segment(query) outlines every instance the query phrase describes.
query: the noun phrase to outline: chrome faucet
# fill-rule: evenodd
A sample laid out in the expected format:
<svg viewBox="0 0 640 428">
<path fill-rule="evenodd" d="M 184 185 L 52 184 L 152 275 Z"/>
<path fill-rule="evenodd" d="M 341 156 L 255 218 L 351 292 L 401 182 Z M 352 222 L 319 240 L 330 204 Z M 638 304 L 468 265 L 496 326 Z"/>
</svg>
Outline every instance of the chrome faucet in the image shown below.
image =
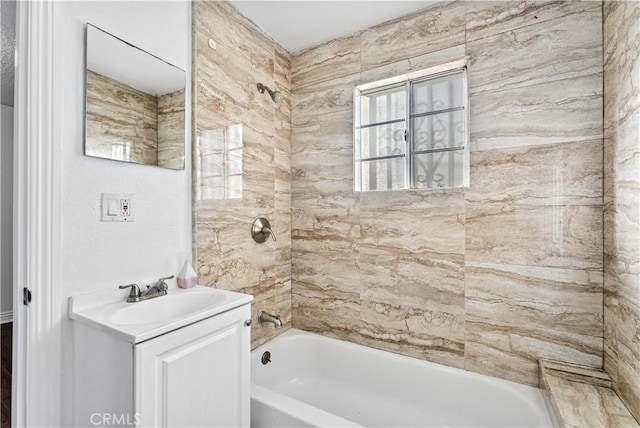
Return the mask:
<svg viewBox="0 0 640 428">
<path fill-rule="evenodd" d="M 173 275 L 167 277 L 161 278 L 152 285 L 147 285 L 147 290 L 141 291 L 138 285 L 134 283 L 126 285 L 119 286 L 120 290 L 121 289 L 131 288 L 130 294 L 127 298 L 127 302 L 132 303 L 146 300 L 157 297 L 166 295 L 168 290 L 168 285 L 165 281 L 174 277 Z"/>
<path fill-rule="evenodd" d="M 260 311 L 258 317 L 258 321 L 261 323 L 270 322 L 274 324 L 275 328 L 280 329 L 278 328 L 282 328 L 283 324 L 279 316 L 275 315 L 272 315 L 263 311 Z"/>
<path fill-rule="evenodd" d="M 141 300 L 144 300 L 165 295 L 167 294 L 168 288 L 168 284 L 164 281 L 175 278 L 172 275 L 167 277 L 161 278 L 154 284 L 150 286 L 147 286 L 147 290 L 141 292 Z"/>
</svg>

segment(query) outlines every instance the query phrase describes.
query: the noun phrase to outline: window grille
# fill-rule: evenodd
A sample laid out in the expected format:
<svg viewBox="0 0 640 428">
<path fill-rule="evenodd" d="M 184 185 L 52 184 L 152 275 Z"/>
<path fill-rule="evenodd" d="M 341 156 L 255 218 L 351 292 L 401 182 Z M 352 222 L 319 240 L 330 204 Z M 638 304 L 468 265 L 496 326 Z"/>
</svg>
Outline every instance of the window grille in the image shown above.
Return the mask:
<svg viewBox="0 0 640 428">
<path fill-rule="evenodd" d="M 468 104 L 466 63 L 462 61 L 447 65 L 359 86 L 355 89 L 354 146 L 354 186 L 356 191 L 394 190 L 414 188 L 420 189 L 468 187 Z"/>
</svg>

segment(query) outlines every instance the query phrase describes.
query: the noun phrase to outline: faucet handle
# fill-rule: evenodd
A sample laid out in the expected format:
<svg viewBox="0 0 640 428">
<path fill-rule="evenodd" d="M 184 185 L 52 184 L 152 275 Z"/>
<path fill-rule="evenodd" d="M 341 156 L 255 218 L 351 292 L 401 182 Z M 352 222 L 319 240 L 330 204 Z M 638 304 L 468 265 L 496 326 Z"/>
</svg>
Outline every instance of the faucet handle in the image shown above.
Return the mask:
<svg viewBox="0 0 640 428">
<path fill-rule="evenodd" d="M 161 291 L 166 293 L 166 290 L 168 290 L 168 286 L 165 281 L 174 278 L 174 275 L 169 275 L 171 276 L 164 277 L 159 279 L 156 284 L 157 288 Z"/>
<path fill-rule="evenodd" d="M 129 295 L 127 299 L 127 302 L 135 302 L 139 301 L 141 294 L 139 287 L 136 283 L 131 283 L 133 284 L 124 285 L 120 285 L 119 288 L 120 289 L 132 288 Z"/>
<path fill-rule="evenodd" d="M 276 237 L 273 231 L 270 227 L 264 226 L 261 230 L 264 235 L 269 234 L 272 238 L 275 243 L 276 241 Z"/>
<path fill-rule="evenodd" d="M 270 235 L 274 242 L 276 241 L 276 237 L 274 233 L 268 220 L 263 217 L 259 217 L 254 220 L 252 224 L 251 231 L 252 236 L 254 240 L 258 243 L 264 243 Z"/>
</svg>

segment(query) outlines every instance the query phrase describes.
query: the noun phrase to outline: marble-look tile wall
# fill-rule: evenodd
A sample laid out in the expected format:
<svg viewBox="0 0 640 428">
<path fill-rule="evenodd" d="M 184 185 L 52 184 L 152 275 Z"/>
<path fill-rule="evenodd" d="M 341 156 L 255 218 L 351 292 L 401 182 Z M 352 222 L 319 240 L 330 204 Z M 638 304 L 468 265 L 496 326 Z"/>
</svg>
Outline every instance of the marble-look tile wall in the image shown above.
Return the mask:
<svg viewBox="0 0 640 428">
<path fill-rule="evenodd" d="M 538 357 L 601 367 L 603 347 L 602 136 L 602 4 L 595 2 L 521 0 L 500 2 L 451 2 L 332 41 L 295 55 L 292 64 L 292 309 L 294 326 L 400 353 L 534 385 L 538 383 Z M 353 192 L 352 140 L 353 86 L 458 59 L 469 56 L 471 136 L 471 185 L 468 189 L 359 193 Z"/>
<path fill-rule="evenodd" d="M 158 138 L 158 101 L 156 97 L 94 72 L 87 69 L 87 137 L 87 154 L 93 156 L 112 158 L 113 143 L 128 145 L 130 161 L 145 164 L 157 164 L 158 160 L 157 142 Z"/>
<path fill-rule="evenodd" d="M 636 419 L 640 421 L 640 159 L 640 3 L 633 1 L 605 1 L 603 6 L 604 24 L 604 128 L 605 140 L 604 163 L 604 237 L 604 330 L 604 368 L 611 377 L 616 390 Z"/>
<path fill-rule="evenodd" d="M 175 169 L 183 169 L 184 165 L 185 107 L 185 91 L 182 89 L 158 97 L 158 143 L 157 141 L 158 152 L 157 157 L 159 166 Z"/>
<path fill-rule="evenodd" d="M 290 55 L 228 3 L 215 1 L 193 1 L 194 95 L 194 154 L 206 152 L 200 145 L 211 135 L 236 125 L 242 125 L 242 193 L 231 198 L 213 199 L 195 189 L 194 206 L 194 263 L 202 284 L 254 295 L 253 310 L 252 340 L 254 347 L 286 329 L 275 330 L 273 325 L 260 325 L 257 321 L 257 311 L 261 310 L 280 315 L 286 327 L 291 325 L 291 190 Z M 277 243 L 270 240 L 262 244 L 254 242 L 250 233 L 252 221 L 259 216 L 268 217 L 277 237 Z M 212 157 L 194 158 L 194 175 L 196 183 L 201 173 L 214 167 Z M 258 93 L 256 85 L 260 82 L 282 93 L 282 100 L 275 104 L 268 95 Z"/>
</svg>

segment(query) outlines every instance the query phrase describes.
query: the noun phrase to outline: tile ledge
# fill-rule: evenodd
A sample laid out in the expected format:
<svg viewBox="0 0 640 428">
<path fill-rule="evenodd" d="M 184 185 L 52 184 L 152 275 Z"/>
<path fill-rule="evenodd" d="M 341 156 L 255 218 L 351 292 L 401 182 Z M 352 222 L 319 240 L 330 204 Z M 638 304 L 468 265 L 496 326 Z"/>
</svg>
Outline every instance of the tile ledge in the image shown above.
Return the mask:
<svg viewBox="0 0 640 428">
<path fill-rule="evenodd" d="M 585 422 L 601 421 L 608 427 L 640 427 L 638 423 L 612 388 L 612 382 L 610 378 L 602 369 L 557 361 L 540 359 L 539 364 L 540 387 L 542 390 L 547 408 L 556 427 L 569 427 L 576 426 L 576 419 L 581 419 Z"/>
<path fill-rule="evenodd" d="M 606 373 L 599 368 L 597 368 L 552 360 L 544 359 L 539 361 L 540 369 L 540 373 L 545 373 L 560 376 L 571 381 L 579 382 L 598 386 L 606 388 L 612 388 L 613 386 L 611 379 L 607 373 Z"/>
</svg>

